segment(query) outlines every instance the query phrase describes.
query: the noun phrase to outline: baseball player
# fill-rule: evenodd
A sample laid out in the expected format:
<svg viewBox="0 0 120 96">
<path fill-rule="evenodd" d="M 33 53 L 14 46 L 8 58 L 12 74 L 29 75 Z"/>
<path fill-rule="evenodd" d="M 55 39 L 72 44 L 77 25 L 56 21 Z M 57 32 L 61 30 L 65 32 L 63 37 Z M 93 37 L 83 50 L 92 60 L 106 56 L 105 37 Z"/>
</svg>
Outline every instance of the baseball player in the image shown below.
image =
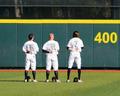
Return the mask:
<svg viewBox="0 0 120 96">
<path fill-rule="evenodd" d="M 81 78 L 80 80 L 81 72 L 81 58 L 80 53 L 84 47 L 83 41 L 79 38 L 79 32 L 78 31 L 74 31 L 73 34 L 73 38 L 69 40 L 68 45 L 67 43 L 67 48 L 70 52 L 68 63 L 67 79 L 67 82 L 70 82 L 70 75 L 71 69 L 73 65 L 74 61 L 76 63 L 78 71 L 78 82 L 82 82 Z"/>
<path fill-rule="evenodd" d="M 60 82 L 60 80 L 58 78 L 58 57 L 57 57 L 59 49 L 59 45 L 57 41 L 54 40 L 54 33 L 50 33 L 49 36 L 49 41 L 46 42 L 43 46 L 42 50 L 45 54 L 46 52 L 46 82 L 49 82 L 49 76 L 51 69 L 51 67 L 53 67 L 56 80 L 56 82 Z"/>
<path fill-rule="evenodd" d="M 25 73 L 24 71 L 25 75 L 25 82 L 27 82 L 28 72 L 31 66 L 33 78 L 33 82 L 37 82 L 36 77 L 36 55 L 39 50 L 39 48 L 36 42 L 34 42 L 34 35 L 33 34 L 29 34 L 28 37 L 28 41 L 24 43 L 26 44 L 23 45 L 23 52 L 24 52 L 26 56 L 25 65 Z"/>
</svg>

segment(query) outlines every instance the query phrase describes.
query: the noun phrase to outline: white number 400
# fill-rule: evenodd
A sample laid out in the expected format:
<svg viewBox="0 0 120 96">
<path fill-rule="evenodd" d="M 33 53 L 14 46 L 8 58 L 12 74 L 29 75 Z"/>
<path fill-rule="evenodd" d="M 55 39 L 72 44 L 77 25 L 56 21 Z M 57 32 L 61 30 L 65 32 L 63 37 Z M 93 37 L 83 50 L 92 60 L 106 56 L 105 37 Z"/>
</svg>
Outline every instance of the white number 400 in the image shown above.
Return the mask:
<svg viewBox="0 0 120 96">
<path fill-rule="evenodd" d="M 106 32 L 100 33 L 102 32 L 98 32 L 94 39 L 95 42 L 102 43 L 106 43 L 104 44 L 109 43 L 114 43 L 112 44 L 117 43 L 118 39 L 118 36 L 116 32 L 112 32 L 110 33 Z"/>
</svg>

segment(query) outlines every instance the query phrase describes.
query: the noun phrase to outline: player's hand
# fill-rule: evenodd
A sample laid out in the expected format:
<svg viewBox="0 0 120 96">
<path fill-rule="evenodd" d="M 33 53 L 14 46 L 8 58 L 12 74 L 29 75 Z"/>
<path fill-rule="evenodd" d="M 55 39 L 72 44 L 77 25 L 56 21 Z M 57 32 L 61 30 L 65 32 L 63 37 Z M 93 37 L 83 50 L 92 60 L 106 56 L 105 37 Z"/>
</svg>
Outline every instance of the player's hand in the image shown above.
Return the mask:
<svg viewBox="0 0 120 96">
<path fill-rule="evenodd" d="M 28 51 L 25 53 L 30 53 L 30 51 Z"/>
<path fill-rule="evenodd" d="M 79 48 L 75 48 L 76 51 L 79 51 Z"/>
<path fill-rule="evenodd" d="M 51 51 L 49 51 L 49 53 L 54 53 Z"/>
<path fill-rule="evenodd" d="M 48 51 L 47 49 L 48 53 L 52 53 L 52 52 L 49 48 Z"/>
<path fill-rule="evenodd" d="M 71 47 L 69 47 L 69 50 L 72 51 L 74 49 Z"/>
</svg>

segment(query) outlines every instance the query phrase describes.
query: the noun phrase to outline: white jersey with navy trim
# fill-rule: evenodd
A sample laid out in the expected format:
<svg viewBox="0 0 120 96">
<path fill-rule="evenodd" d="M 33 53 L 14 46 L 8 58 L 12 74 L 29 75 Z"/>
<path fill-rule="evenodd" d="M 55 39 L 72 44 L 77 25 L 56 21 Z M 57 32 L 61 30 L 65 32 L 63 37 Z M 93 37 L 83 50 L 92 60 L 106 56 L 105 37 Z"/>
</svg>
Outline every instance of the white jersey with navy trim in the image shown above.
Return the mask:
<svg viewBox="0 0 120 96">
<path fill-rule="evenodd" d="M 56 71 L 58 70 L 58 57 L 57 57 L 59 49 L 61 49 L 59 47 L 59 43 L 57 41 L 53 40 L 50 40 L 48 41 L 44 44 L 42 49 L 47 51 L 50 53 L 46 53 L 46 70 L 50 71 L 51 69 L 52 66 L 55 72 Z"/>
<path fill-rule="evenodd" d="M 57 56 L 59 49 L 59 45 L 57 41 L 54 40 L 50 40 L 48 41 L 44 44 L 42 49 L 48 51 L 50 53 L 46 53 L 47 55 L 50 54 L 54 54 L 55 55 L 56 54 Z"/>
<path fill-rule="evenodd" d="M 73 52 L 81 52 L 81 48 L 84 47 L 83 41 L 79 38 L 75 37 L 71 39 L 70 39 L 68 43 L 67 47 L 69 47 L 70 51 Z"/>
<path fill-rule="evenodd" d="M 35 42 L 31 40 L 31 41 L 24 42 L 26 43 L 24 44 L 22 50 L 23 48 L 23 53 L 24 51 L 26 55 L 25 66 L 25 70 L 29 70 L 31 66 L 32 71 L 33 70 L 36 70 L 36 55 L 38 51 L 39 53 L 39 48 L 36 42 Z"/>
<path fill-rule="evenodd" d="M 72 67 L 74 63 L 75 62 L 77 66 L 78 69 L 81 69 L 81 57 L 80 52 L 82 51 L 81 48 L 84 47 L 83 41 L 79 38 L 75 37 L 71 39 L 70 39 L 67 45 L 67 46 L 70 51 L 70 53 L 68 63 L 68 68 L 72 68 Z"/>
<path fill-rule="evenodd" d="M 26 53 L 28 50 L 30 54 L 37 54 L 37 53 L 39 50 L 39 48 L 36 42 L 32 41 L 27 41 L 24 45 L 23 47 L 23 51 Z"/>
</svg>

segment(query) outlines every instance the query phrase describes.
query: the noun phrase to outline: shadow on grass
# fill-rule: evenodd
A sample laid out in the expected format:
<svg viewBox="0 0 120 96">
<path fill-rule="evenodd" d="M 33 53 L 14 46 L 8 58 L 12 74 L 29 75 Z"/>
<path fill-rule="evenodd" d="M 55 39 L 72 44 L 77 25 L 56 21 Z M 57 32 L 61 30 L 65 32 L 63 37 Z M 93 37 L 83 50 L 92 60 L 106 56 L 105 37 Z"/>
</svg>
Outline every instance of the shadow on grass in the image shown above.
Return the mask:
<svg viewBox="0 0 120 96">
<path fill-rule="evenodd" d="M 24 80 L 0 80 L 0 82 L 24 82 Z M 44 84 L 45 81 L 40 80 L 42 81 L 38 80 L 38 82 L 43 82 Z M 31 80 L 31 82 L 32 82 L 32 81 Z"/>
<path fill-rule="evenodd" d="M 24 80 L 0 80 L 0 82 L 24 82 Z"/>
</svg>

